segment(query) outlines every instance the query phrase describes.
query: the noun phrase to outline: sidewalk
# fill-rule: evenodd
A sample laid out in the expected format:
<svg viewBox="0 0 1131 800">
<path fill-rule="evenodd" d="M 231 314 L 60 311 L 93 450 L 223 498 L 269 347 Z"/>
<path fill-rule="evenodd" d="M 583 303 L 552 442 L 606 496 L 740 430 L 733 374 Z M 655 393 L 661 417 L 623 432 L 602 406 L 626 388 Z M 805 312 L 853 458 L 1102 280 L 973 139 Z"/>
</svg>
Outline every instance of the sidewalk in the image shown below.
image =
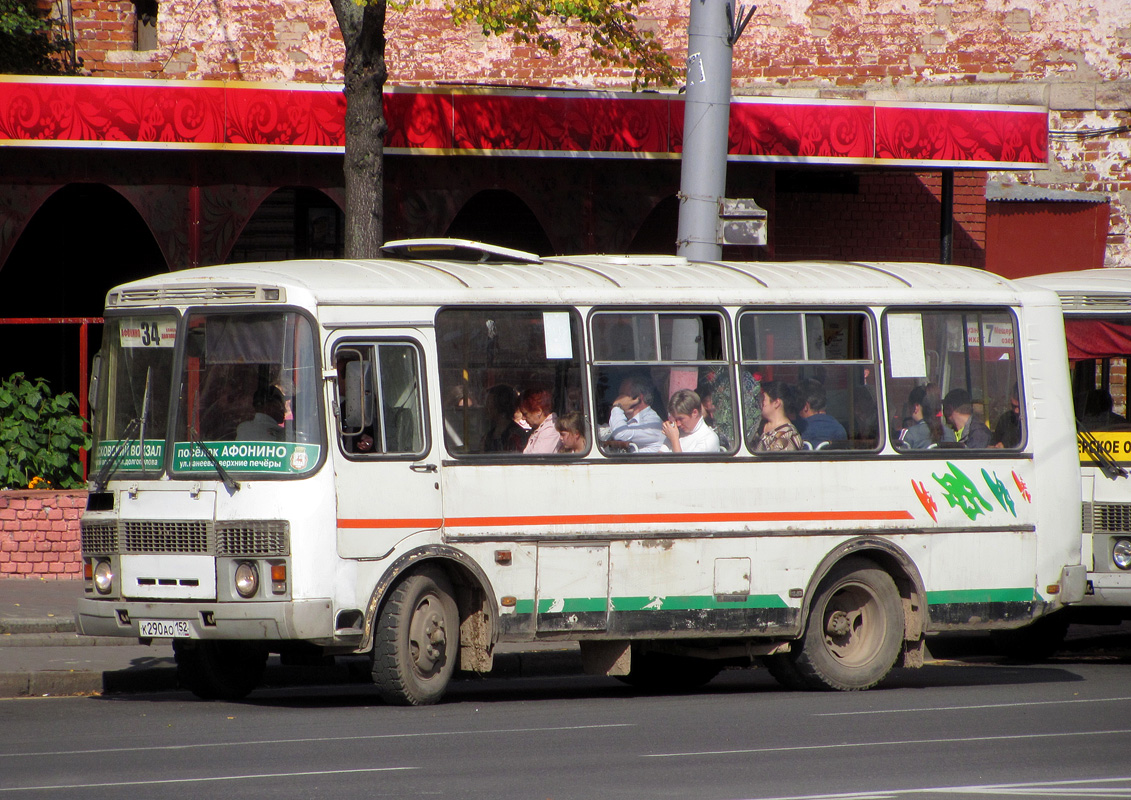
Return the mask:
<svg viewBox="0 0 1131 800">
<path fill-rule="evenodd" d="M 77 601 L 83 594 L 82 580 L 0 579 L 0 698 L 168 691 L 177 690 L 174 660 L 170 641 L 160 641 L 148 646 L 138 644 L 136 639 L 78 636 L 74 616 Z M 499 645 L 492 675 L 531 677 L 581 673 L 581 661 L 576 642 Z M 272 655 L 263 681 L 266 686 L 320 685 L 370 682 L 367 657 L 339 658 L 333 667 L 286 666 Z"/>
</svg>

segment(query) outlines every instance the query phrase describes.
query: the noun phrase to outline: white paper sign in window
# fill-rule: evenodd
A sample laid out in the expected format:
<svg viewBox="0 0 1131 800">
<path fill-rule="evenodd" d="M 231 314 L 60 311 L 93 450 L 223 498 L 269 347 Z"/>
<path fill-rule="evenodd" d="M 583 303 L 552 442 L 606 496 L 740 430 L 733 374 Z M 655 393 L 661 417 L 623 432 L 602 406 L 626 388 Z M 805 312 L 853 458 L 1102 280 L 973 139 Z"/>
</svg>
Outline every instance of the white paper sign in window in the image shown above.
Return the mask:
<svg viewBox="0 0 1131 800">
<path fill-rule="evenodd" d="M 568 360 L 573 358 L 570 319 L 570 314 L 566 312 L 543 312 L 543 324 L 546 354 L 546 359 L 563 359 Z"/>
<path fill-rule="evenodd" d="M 927 368 L 923 342 L 923 327 L 921 314 L 889 314 L 887 318 L 888 345 L 890 358 L 890 374 L 892 378 L 927 378 Z"/>
</svg>

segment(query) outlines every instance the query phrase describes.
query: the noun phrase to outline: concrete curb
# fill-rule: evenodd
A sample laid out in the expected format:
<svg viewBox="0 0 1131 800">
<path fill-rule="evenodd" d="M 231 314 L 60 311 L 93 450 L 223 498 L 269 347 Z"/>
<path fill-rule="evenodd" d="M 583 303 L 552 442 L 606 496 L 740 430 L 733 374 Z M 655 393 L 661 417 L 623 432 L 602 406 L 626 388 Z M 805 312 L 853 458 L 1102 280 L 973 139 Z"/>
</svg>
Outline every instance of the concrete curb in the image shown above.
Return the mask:
<svg viewBox="0 0 1131 800">
<path fill-rule="evenodd" d="M 76 633 L 77 627 L 74 618 L 28 618 L 24 619 L 7 617 L 9 618 L 0 618 L 0 635 L 44 634 L 59 633 Z"/>
</svg>

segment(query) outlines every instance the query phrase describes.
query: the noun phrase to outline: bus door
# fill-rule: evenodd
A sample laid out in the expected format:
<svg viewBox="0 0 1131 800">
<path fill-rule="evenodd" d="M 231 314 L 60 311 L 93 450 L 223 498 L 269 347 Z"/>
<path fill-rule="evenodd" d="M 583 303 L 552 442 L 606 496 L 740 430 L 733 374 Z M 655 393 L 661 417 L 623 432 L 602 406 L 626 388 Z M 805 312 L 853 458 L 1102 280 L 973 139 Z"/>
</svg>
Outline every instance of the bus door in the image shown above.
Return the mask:
<svg viewBox="0 0 1131 800">
<path fill-rule="evenodd" d="M 429 334 L 423 330 L 382 330 L 379 335 L 343 336 L 332 343 L 331 360 L 334 370 L 329 399 L 334 409 L 338 554 L 344 558 L 382 558 L 401 540 L 418 531 L 437 529 L 442 525 L 442 506 L 438 470 L 439 463 L 428 434 L 424 357 Z"/>
</svg>

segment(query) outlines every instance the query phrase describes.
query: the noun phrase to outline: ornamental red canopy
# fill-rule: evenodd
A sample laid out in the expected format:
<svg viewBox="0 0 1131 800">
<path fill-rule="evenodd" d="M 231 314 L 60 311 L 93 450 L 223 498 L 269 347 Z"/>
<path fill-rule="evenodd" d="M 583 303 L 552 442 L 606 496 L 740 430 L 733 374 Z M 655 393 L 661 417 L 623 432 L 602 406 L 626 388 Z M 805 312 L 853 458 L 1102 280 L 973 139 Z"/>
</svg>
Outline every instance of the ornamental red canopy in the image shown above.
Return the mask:
<svg viewBox="0 0 1131 800">
<path fill-rule="evenodd" d="M 342 152 L 345 102 L 340 85 L 282 84 L 0 76 L 0 145 L 133 149 L 213 149 L 273 151 Z M 735 97 L 731 105 L 729 151 L 731 161 L 999 169 L 1045 167 L 1048 148 L 1047 109 L 1022 106 L 900 103 L 769 97 Z M 683 100 L 681 94 L 526 90 L 444 87 L 387 89 L 384 99 L 388 122 L 387 149 L 394 153 L 615 158 L 678 158 L 682 148 Z"/>
<path fill-rule="evenodd" d="M 1070 361 L 1116 357 L 1121 357 L 1131 354 L 1131 324 L 1104 320 L 1080 320 L 1068 319 L 1066 323 L 1066 336 Z"/>
</svg>

